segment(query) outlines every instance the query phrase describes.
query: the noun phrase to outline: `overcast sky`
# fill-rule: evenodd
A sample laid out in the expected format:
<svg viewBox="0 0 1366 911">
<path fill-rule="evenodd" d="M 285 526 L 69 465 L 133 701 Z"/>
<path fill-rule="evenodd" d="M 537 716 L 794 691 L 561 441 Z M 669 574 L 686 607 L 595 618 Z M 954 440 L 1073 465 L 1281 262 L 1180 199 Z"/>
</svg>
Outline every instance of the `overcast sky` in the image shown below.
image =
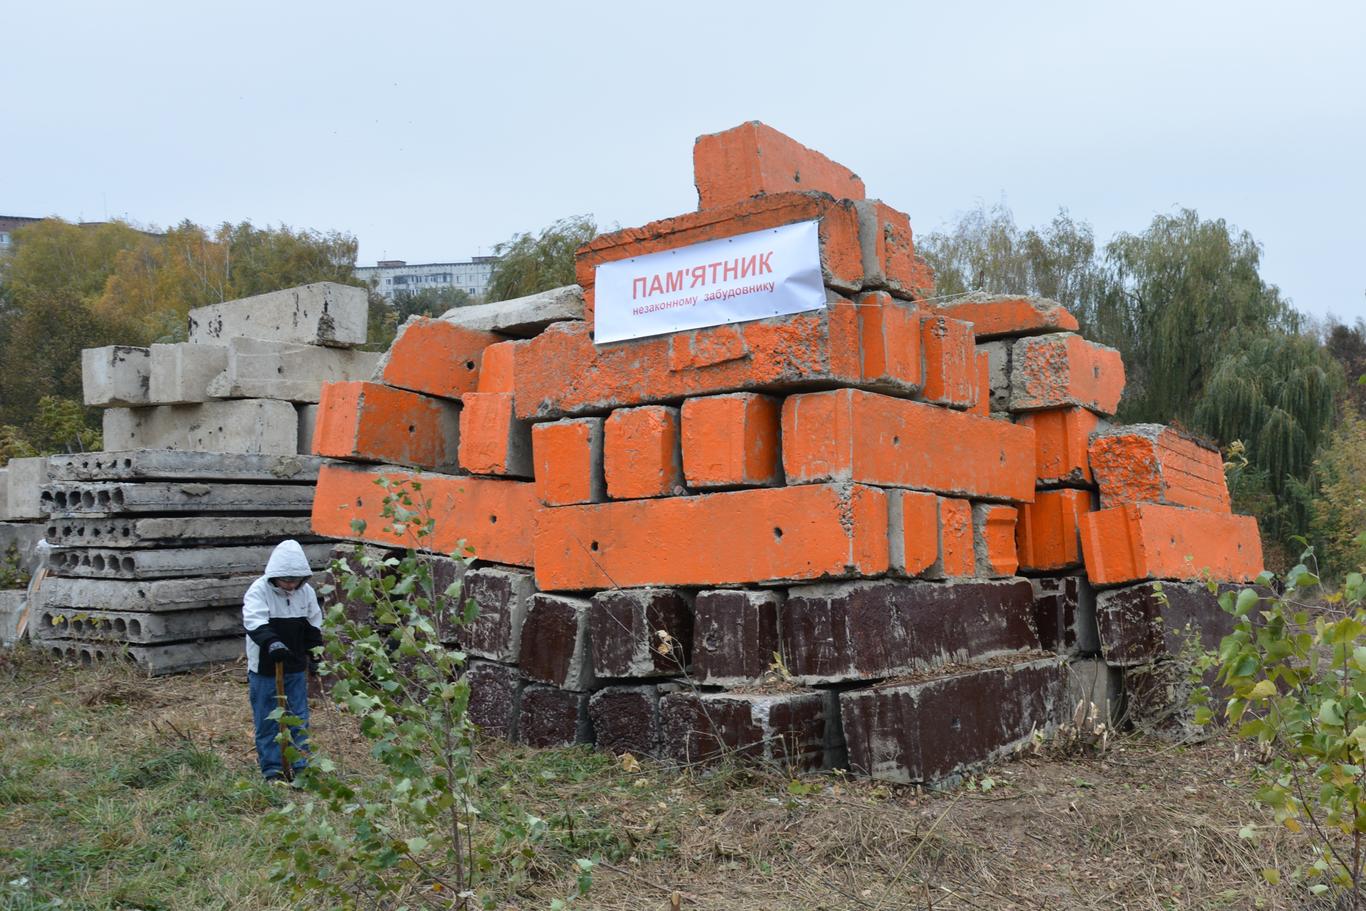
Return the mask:
<svg viewBox="0 0 1366 911">
<path fill-rule="evenodd" d="M 978 202 L 1006 201 L 1022 226 L 1047 222 L 1060 205 L 1093 225 L 1098 239 L 1145 228 L 1155 214 L 1186 206 L 1245 228 L 1264 246 L 1263 274 L 1307 312 L 1356 318 L 1366 306 L 1366 2 L 1344 2 L 946 3 L 560 3 L 215 3 L 6 3 L 0 21 L 0 214 L 129 219 L 142 224 L 239 221 L 354 233 L 361 260 L 458 261 L 569 214 L 593 213 L 600 225 L 632 226 L 695 209 L 690 157 L 694 137 L 758 118 L 854 169 L 874 195 L 907 212 L 919 234 L 940 229 Z"/>
</svg>

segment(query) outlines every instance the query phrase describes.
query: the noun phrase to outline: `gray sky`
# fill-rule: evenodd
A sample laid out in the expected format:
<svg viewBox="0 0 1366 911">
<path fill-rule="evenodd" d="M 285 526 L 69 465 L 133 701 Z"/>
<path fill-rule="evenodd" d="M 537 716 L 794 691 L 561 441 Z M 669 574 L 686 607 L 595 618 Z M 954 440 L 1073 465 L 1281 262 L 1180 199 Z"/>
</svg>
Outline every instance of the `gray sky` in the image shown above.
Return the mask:
<svg viewBox="0 0 1366 911">
<path fill-rule="evenodd" d="M 463 259 L 569 214 L 594 213 L 600 225 L 632 226 L 695 209 L 690 157 L 694 137 L 758 118 L 857 171 L 875 196 L 909 213 L 916 232 L 933 232 L 979 201 L 1008 203 L 1021 226 L 1044 223 L 1062 206 L 1093 225 L 1101 241 L 1181 205 L 1246 228 L 1264 245 L 1264 274 L 1308 313 L 1366 316 L 1366 2 L 1332 2 L 958 3 L 575 3 L 231 3 L 75 2 L 7 3 L 0 19 L 0 213 L 92 219 L 122 216 L 143 224 L 237 221 L 351 232 L 359 238 L 361 263 L 389 257 L 415 262 Z"/>
</svg>

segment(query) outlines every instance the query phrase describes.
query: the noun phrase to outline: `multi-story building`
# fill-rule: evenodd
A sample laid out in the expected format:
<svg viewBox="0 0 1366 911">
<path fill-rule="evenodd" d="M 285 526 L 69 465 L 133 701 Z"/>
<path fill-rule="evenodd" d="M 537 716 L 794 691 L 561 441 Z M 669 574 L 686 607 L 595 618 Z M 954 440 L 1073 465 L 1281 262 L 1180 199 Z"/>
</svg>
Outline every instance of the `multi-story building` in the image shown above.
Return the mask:
<svg viewBox="0 0 1366 911">
<path fill-rule="evenodd" d="M 470 261 L 420 264 L 410 264 L 401 260 L 381 260 L 374 266 L 357 266 L 354 274 L 371 284 L 386 299 L 392 300 L 398 295 L 417 292 L 426 289 L 458 289 L 480 299 L 484 296 L 498 256 L 475 256 Z"/>
<path fill-rule="evenodd" d="M 0 254 L 11 252 L 13 245 L 12 233 L 15 229 L 43 220 L 35 217 L 7 216 L 0 215 Z"/>
</svg>

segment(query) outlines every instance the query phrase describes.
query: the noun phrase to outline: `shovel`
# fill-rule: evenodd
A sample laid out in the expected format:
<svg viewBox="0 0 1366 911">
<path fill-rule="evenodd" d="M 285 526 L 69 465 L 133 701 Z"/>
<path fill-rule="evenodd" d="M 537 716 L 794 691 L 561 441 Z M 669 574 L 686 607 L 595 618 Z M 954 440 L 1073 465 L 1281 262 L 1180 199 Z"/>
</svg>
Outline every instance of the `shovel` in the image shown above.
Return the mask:
<svg viewBox="0 0 1366 911">
<path fill-rule="evenodd" d="M 284 677 L 284 667 L 283 662 L 276 661 L 274 668 L 277 704 L 281 711 L 282 717 L 279 725 L 282 732 L 287 730 L 283 718 L 288 711 Z M 285 756 L 285 745 L 281 744 L 282 764 L 282 774 L 286 782 L 294 782 L 294 771 L 291 760 Z M 292 736 L 287 739 L 287 742 L 292 742 Z"/>
</svg>

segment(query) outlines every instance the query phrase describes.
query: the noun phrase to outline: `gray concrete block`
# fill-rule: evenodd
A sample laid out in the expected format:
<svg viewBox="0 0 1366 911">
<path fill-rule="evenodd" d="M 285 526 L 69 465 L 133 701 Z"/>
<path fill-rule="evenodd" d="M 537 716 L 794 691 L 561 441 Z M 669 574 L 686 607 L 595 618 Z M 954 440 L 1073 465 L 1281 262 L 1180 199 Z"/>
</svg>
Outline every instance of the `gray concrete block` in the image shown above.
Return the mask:
<svg viewBox="0 0 1366 911">
<path fill-rule="evenodd" d="M 155 344 L 150 346 L 150 379 L 148 403 L 158 405 L 202 403 L 209 398 L 207 390 L 210 382 L 227 367 L 228 349 L 221 345 L 187 343 Z"/>
<path fill-rule="evenodd" d="M 257 545 L 161 549 L 126 549 L 84 548 L 53 550 L 50 563 L 52 571 L 59 576 L 110 579 L 148 579 L 262 571 L 274 547 L 273 543 Z M 323 567 L 327 562 L 331 547 L 330 543 L 303 544 L 303 549 L 312 566 Z"/>
<path fill-rule="evenodd" d="M 309 456 L 230 453 L 217 453 L 138 449 L 50 456 L 49 461 L 49 476 L 52 481 L 174 480 L 295 482 L 312 484 L 316 482 L 321 459 Z"/>
<path fill-rule="evenodd" d="M 43 606 L 35 610 L 30 620 L 32 638 L 36 640 L 77 639 L 141 644 L 175 642 L 199 638 L 243 635 L 242 609 L 236 606 L 155 613 L 146 613 L 67 609 Z"/>
<path fill-rule="evenodd" d="M 990 408 L 992 412 L 1006 412 L 1009 406 L 1010 394 L 1010 371 L 1013 340 L 1005 339 L 995 341 L 977 342 L 977 351 L 984 351 L 988 354 L 989 370 Z"/>
<path fill-rule="evenodd" d="M 30 574 L 37 568 L 39 557 L 36 547 L 39 540 L 43 538 L 46 524 L 38 522 L 0 522 L 0 564 L 13 555 L 16 559 L 20 569 Z"/>
<path fill-rule="evenodd" d="M 144 669 L 152 677 L 198 669 L 213 664 L 237 660 L 244 652 L 243 638 L 233 637 L 157 645 L 134 645 L 74 640 L 49 640 L 43 642 L 43 648 L 56 657 L 88 664 L 98 661 L 110 661 L 131 660 Z"/>
<path fill-rule="evenodd" d="M 4 511 L 0 519 L 13 520 L 42 519 L 46 514 L 42 498 L 43 489 L 48 480 L 48 457 L 30 457 L 10 459 L 4 471 L 7 492 L 4 501 Z"/>
<path fill-rule="evenodd" d="M 442 320 L 471 329 L 496 332 L 514 337 L 524 338 L 536 335 L 551 323 L 566 320 L 582 320 L 584 316 L 584 303 L 582 289 L 577 285 L 570 285 L 511 300 L 454 308 L 440 315 Z"/>
<path fill-rule="evenodd" d="M 319 401 L 322 386 L 326 383 L 368 379 L 379 363 L 381 353 L 250 338 L 235 338 L 228 341 L 226 367 L 208 385 L 208 394 L 215 398 L 254 398 L 277 399 L 301 403 L 315 403 Z"/>
<path fill-rule="evenodd" d="M 1108 666 L 1102 659 L 1074 657 L 1066 664 L 1066 682 L 1068 703 L 1073 709 L 1073 719 L 1076 724 L 1078 704 L 1084 714 L 1089 714 L 1089 706 L 1094 705 L 1096 709 L 1096 720 L 1112 729 L 1123 719 L 1123 668 Z"/>
<path fill-rule="evenodd" d="M 108 346 L 99 348 L 83 349 L 81 359 L 84 403 L 91 406 L 130 405 L 146 405 L 149 400 L 150 354 L 148 348 L 123 346 Z"/>
<path fill-rule="evenodd" d="M 302 455 L 311 455 L 313 451 L 312 445 L 317 423 L 319 411 L 319 406 L 315 404 L 301 404 L 296 406 L 298 417 L 298 453 Z"/>
<path fill-rule="evenodd" d="M 43 507 L 52 515 L 94 515 L 156 513 L 256 512 L 274 514 L 311 512 L 314 487 L 290 484 L 214 484 L 190 482 L 61 482 L 49 484 L 42 493 Z"/>
<path fill-rule="evenodd" d="M 58 516 L 37 527 L 45 528 L 44 538 L 55 547 L 128 547 L 183 546 L 216 542 L 260 543 L 291 538 L 303 541 L 313 537 L 310 516 L 204 516 L 139 518 L 135 517 L 106 518 Z"/>
<path fill-rule="evenodd" d="M 38 599 L 44 608 L 62 608 L 135 612 L 159 612 L 230 606 L 240 608 L 245 592 L 260 575 L 261 569 L 257 568 L 249 573 L 231 576 L 129 581 L 62 578 L 50 577 L 43 582 Z"/>
<path fill-rule="evenodd" d="M 135 409 L 109 408 L 103 414 L 104 445 L 111 450 L 140 449 L 159 449 L 235 453 L 296 455 L 298 446 L 298 416 L 292 404 L 280 401 L 250 399 L 246 400 L 210 402 L 197 405 L 166 405 Z"/>
<path fill-rule="evenodd" d="M 15 644 L 18 639 L 18 623 L 25 604 L 25 590 L 0 590 L 0 646 L 9 647 Z"/>
<path fill-rule="evenodd" d="M 0 520 L 8 519 L 9 515 L 8 506 L 8 468 L 0 468 Z"/>
<path fill-rule="evenodd" d="M 189 341 L 194 344 L 222 344 L 229 339 L 243 337 L 341 347 L 361 346 L 366 340 L 368 309 L 367 289 L 328 282 L 320 282 L 195 309 L 189 311 Z"/>
</svg>

